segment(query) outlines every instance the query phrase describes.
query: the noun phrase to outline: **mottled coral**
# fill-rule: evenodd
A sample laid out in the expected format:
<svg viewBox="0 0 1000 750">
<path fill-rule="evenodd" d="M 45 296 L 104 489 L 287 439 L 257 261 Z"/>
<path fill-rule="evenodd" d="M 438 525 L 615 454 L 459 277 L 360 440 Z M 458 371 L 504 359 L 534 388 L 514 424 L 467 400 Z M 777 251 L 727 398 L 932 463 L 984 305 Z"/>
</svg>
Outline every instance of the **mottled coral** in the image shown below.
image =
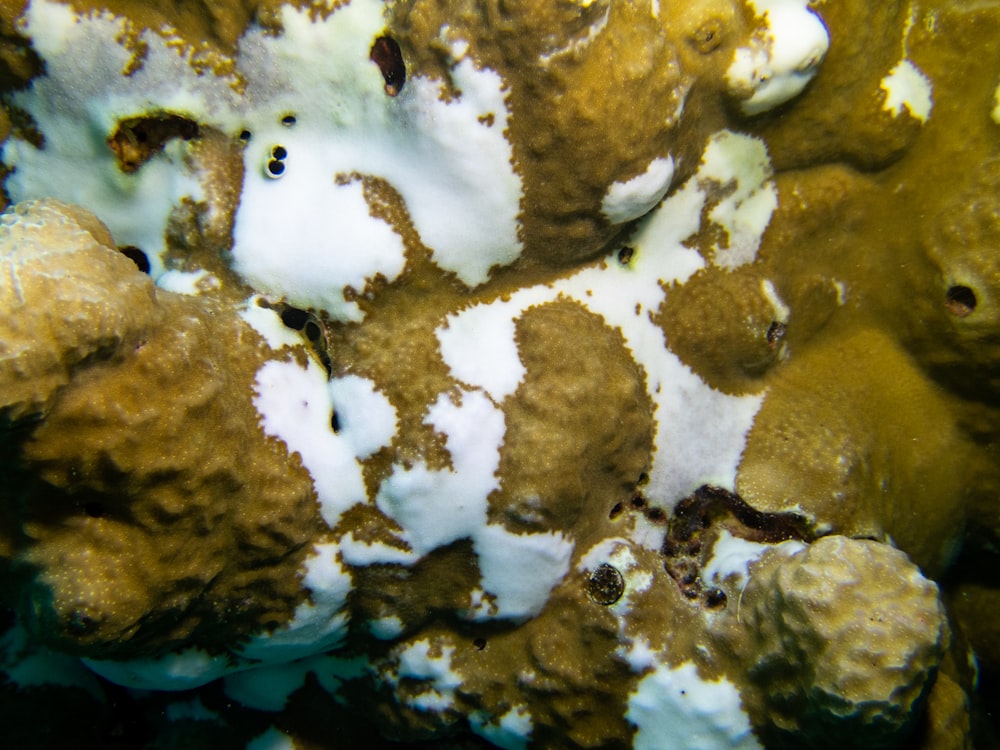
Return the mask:
<svg viewBox="0 0 1000 750">
<path fill-rule="evenodd" d="M 976 702 L 991 698 L 1000 667 L 990 613 L 1000 582 L 990 570 L 1000 528 L 996 393 L 997 69 L 994 4 L 818 2 L 792 0 L 264 2 L 164 4 L 38 0 L 0 4 L 5 190 L 13 205 L 0 222 L 0 555 L 5 606 L 1 691 L 29 712 L 47 699 L 98 706 L 86 746 L 376 747 L 381 738 L 436 747 L 746 748 L 815 746 L 962 748 L 990 733 Z M 981 661 L 983 688 L 977 693 L 969 646 Z"/>
</svg>

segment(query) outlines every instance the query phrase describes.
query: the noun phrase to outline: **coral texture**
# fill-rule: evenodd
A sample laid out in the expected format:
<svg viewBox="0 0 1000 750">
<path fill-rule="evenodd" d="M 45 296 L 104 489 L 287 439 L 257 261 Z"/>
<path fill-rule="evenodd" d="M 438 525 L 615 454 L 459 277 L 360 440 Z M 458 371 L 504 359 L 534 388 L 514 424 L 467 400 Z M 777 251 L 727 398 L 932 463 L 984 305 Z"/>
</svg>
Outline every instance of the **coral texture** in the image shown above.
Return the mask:
<svg viewBox="0 0 1000 750">
<path fill-rule="evenodd" d="M 998 316 L 1000 6 L 992 2 L 817 0 L 384 0 L 148 3 L 120 0 L 0 2 L 3 212 L 0 239 L 0 723 L 19 746 L 305 748 L 345 747 L 750 749 L 796 747 L 991 748 L 1000 663 L 992 608 L 1000 594 Z"/>
</svg>

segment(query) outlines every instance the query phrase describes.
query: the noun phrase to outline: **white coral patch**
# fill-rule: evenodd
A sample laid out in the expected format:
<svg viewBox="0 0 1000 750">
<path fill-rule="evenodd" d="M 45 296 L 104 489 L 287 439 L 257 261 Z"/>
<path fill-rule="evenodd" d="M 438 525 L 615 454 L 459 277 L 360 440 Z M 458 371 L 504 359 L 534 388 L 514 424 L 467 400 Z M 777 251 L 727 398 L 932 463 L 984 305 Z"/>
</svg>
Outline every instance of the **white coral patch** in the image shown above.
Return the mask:
<svg viewBox="0 0 1000 750">
<path fill-rule="evenodd" d="M 404 631 L 404 624 L 398 617 L 390 615 L 372 620 L 367 623 L 368 629 L 372 636 L 379 640 L 396 640 Z"/>
<path fill-rule="evenodd" d="M 269 307 L 265 307 L 258 304 L 259 297 L 254 296 L 245 301 L 239 313 L 241 318 L 262 337 L 269 348 L 276 350 L 286 346 L 291 347 L 301 346 L 303 342 L 301 336 L 283 323 L 279 314 Z"/>
<path fill-rule="evenodd" d="M 251 174 L 246 176 L 234 233 L 233 268 L 253 287 L 272 296 L 287 299 L 299 307 L 325 310 L 333 319 L 358 321 L 363 317 L 357 303 L 344 297 L 347 290 L 362 291 L 369 280 L 379 274 L 390 282 L 396 278 L 406 263 L 402 238 L 384 221 L 371 216 L 359 181 L 335 184 L 332 173 L 312 155 L 322 151 L 322 142 L 297 139 L 294 147 L 299 157 L 296 163 L 290 163 L 281 183 Z"/>
<path fill-rule="evenodd" d="M 673 668 L 663 663 L 640 680 L 635 691 L 630 694 L 626 717 L 637 729 L 633 742 L 635 750 L 762 750 L 762 746 L 753 734 L 747 715 L 742 708 L 739 694 L 734 685 L 727 680 L 707 681 L 700 677 L 694 664 L 689 662 Z"/>
<path fill-rule="evenodd" d="M 474 306 L 455 314 L 437 331 L 444 359 L 455 374 L 487 373 L 477 377 L 498 401 L 517 390 L 513 375 L 525 372 L 512 341 L 515 320 L 531 307 L 563 299 L 573 300 L 602 317 L 609 326 L 618 330 L 646 375 L 648 392 L 653 400 L 658 429 L 647 494 L 665 510 L 703 484 L 709 483 L 732 489 L 745 438 L 762 401 L 761 395 L 729 396 L 713 389 L 668 349 L 662 330 L 650 319 L 666 298 L 668 284 L 682 283 L 705 264 L 702 255 L 682 242 L 698 231 L 708 183 L 735 182 L 737 198 L 716 207 L 716 218 L 730 232 L 731 242 L 756 251 L 774 194 L 766 178 L 770 173 L 766 152 L 757 140 L 724 131 L 712 138 L 709 151 L 700 171 L 640 222 L 632 241 L 634 255 L 625 265 L 613 256 L 603 263 L 551 284 L 522 289 L 503 299 Z M 471 333 L 478 327 L 512 338 L 476 337 Z M 456 330 L 465 330 L 459 346 L 450 339 Z M 503 369 L 503 377 L 492 379 L 488 373 Z M 474 321 L 466 325 L 464 315 Z"/>
<path fill-rule="evenodd" d="M 710 211 L 708 218 L 726 232 L 728 240 L 727 247 L 715 246 L 712 260 L 715 265 L 725 268 L 733 268 L 752 262 L 755 258 L 763 234 L 778 204 L 776 187 L 771 179 L 772 169 L 765 145 L 762 140 L 728 131 L 723 131 L 710 139 L 703 156 L 703 164 L 698 173 L 699 181 L 710 180 L 723 185 L 730 185 L 735 188 Z"/>
<path fill-rule="evenodd" d="M 294 361 L 269 361 L 259 369 L 256 375 L 254 404 L 260 414 L 264 433 L 281 439 L 291 452 L 297 452 L 313 481 L 323 518 L 332 529 L 337 523 L 341 514 L 353 505 L 368 501 L 360 460 L 371 454 L 377 443 L 387 444 L 396 429 L 395 411 L 387 399 L 370 384 L 358 386 L 358 378 L 336 379 L 328 385 L 326 372 L 311 358 L 304 368 Z M 332 425 L 333 414 L 343 409 L 351 416 L 338 434 Z M 343 397 L 344 391 L 354 399 L 349 405 Z"/>
<path fill-rule="evenodd" d="M 821 19 L 810 9 L 808 0 L 748 0 L 757 16 L 764 19 L 766 29 L 762 36 L 755 35 L 747 45 L 737 48 L 726 75 L 730 92 L 740 98 L 740 107 L 744 114 L 755 115 L 773 109 L 797 96 L 817 72 L 829 48 L 829 34 Z"/>
<path fill-rule="evenodd" d="M 514 336 L 514 314 L 506 315 L 498 314 L 491 307 L 477 306 L 461 312 L 448 315 L 445 324 L 437 333 L 442 355 L 456 378 L 467 385 L 482 388 L 495 400 L 500 401 L 513 392 L 524 375 L 525 369 L 518 356 Z M 470 350 L 476 350 L 480 356 L 466 356 Z"/>
<path fill-rule="evenodd" d="M 191 296 L 196 296 L 208 291 L 213 291 L 219 289 L 221 285 L 219 279 L 204 269 L 188 272 L 177 270 L 169 270 L 160 275 L 156 283 L 159 288 L 173 293 Z"/>
<path fill-rule="evenodd" d="M 121 119 L 157 108 L 185 114 L 206 109 L 210 99 L 227 96 L 227 81 L 196 76 L 186 60 L 157 34 L 146 33 L 141 36 L 147 47 L 144 64 L 127 76 L 123 74 L 133 55 L 118 42 L 124 35 L 124 21 L 110 14 L 96 12 L 83 21 L 67 6 L 39 0 L 28 4 L 21 27 L 45 62 L 45 75 L 36 78 L 28 89 L 15 93 L 10 103 L 30 114 L 45 142 L 41 149 L 24 140 L 9 138 L 2 150 L 2 161 L 14 170 L 4 184 L 12 202 L 35 198 L 52 197 L 90 209 L 108 226 L 118 244 L 140 247 L 149 258 L 154 278 L 163 271 L 164 234 L 171 211 L 185 198 L 197 200 L 203 196 L 198 174 L 186 164 L 192 145 L 176 138 L 137 171 L 123 174 L 107 141 Z"/>
<path fill-rule="evenodd" d="M 484 712 L 473 712 L 469 717 L 469 725 L 472 732 L 488 741 L 493 745 L 504 750 L 526 750 L 533 726 L 530 714 L 526 706 L 515 706 L 499 717 L 494 719 Z"/>
<path fill-rule="evenodd" d="M 563 534 L 554 532 L 548 533 L 520 534 L 511 532 L 496 524 L 488 524 L 475 534 L 473 541 L 480 571 L 482 588 L 491 594 L 489 605 L 476 608 L 467 615 L 472 619 L 486 619 L 496 617 L 525 621 L 542 610 L 554 585 L 564 577 L 568 569 L 574 545 Z"/>
<path fill-rule="evenodd" d="M 883 78 L 880 84 L 881 88 L 886 94 L 886 99 L 882 108 L 898 117 L 906 110 L 913 117 L 923 123 L 930 117 L 933 102 L 931 82 L 909 59 L 904 59 L 893 68 L 888 75 Z"/>
<path fill-rule="evenodd" d="M 439 646 L 435 649 L 427 638 L 395 649 L 392 656 L 395 666 L 382 672 L 383 679 L 397 689 L 404 680 L 421 684 L 424 689 L 413 695 L 405 693 L 400 696 L 401 702 L 425 711 L 444 711 L 455 706 L 455 690 L 462 685 L 462 677 L 451 668 L 451 658 L 455 650 L 453 646 Z"/>
<path fill-rule="evenodd" d="M 451 74 L 458 95 L 445 100 L 440 82 L 413 75 L 396 98 L 387 96 L 379 67 L 369 59 L 370 48 L 385 26 L 381 0 L 355 0 L 323 18 L 287 5 L 282 10 L 280 35 L 253 26 L 240 41 L 234 76 L 218 76 L 190 65 L 192 54 L 169 33 L 143 30 L 134 41 L 142 60 L 126 47 L 125 20 L 103 12 L 78 17 L 68 6 L 37 0 L 28 5 L 22 27 L 45 62 L 45 73 L 11 101 L 32 116 L 45 143 L 42 149 L 15 137 L 6 142 L 1 158 L 13 171 L 5 185 L 13 201 L 48 195 L 89 208 L 109 226 L 118 244 L 138 246 L 150 257 L 154 278 L 163 272 L 164 233 L 171 213 L 186 202 L 206 199 L 201 182 L 213 177 L 190 166 L 198 139 L 169 138 L 164 149 L 131 173 L 122 172 L 107 142 L 122 120 L 167 112 L 233 135 L 246 134 L 244 185 L 234 227 L 233 265 L 252 285 L 301 307 L 323 308 L 336 320 L 360 320 L 362 310 L 344 294 L 350 289 L 360 293 L 374 278 L 395 279 L 405 265 L 404 242 L 384 220 L 372 216 L 358 176 L 381 177 L 401 195 L 414 225 L 438 265 L 472 287 L 485 281 L 493 267 L 512 263 L 523 249 L 517 236 L 521 183 L 513 168 L 503 81 L 495 71 L 477 68 L 470 59 L 454 59 Z"/>
<path fill-rule="evenodd" d="M 0 670 L 7 682 L 11 683 L 19 690 L 55 685 L 80 688 L 87 691 L 96 699 L 103 700 L 105 696 L 98 680 L 74 657 L 53 652 L 32 642 L 27 632 L 20 622 L 16 622 L 0 636 Z"/>
<path fill-rule="evenodd" d="M 702 570 L 702 579 L 717 585 L 732 579 L 738 587 L 747 583 L 750 573 L 750 565 L 758 560 L 768 551 L 775 550 L 786 555 L 791 555 L 806 548 L 802 541 L 790 540 L 777 544 L 759 543 L 733 536 L 730 532 L 723 530 L 713 547 L 710 558 Z"/>
<path fill-rule="evenodd" d="M 166 690 L 186 690 L 198 687 L 246 666 L 234 665 L 228 654 L 210 654 L 198 648 L 192 647 L 178 652 L 170 653 L 159 657 L 122 661 L 83 659 L 85 665 L 100 676 L 119 685 L 141 689 Z"/>
<path fill-rule="evenodd" d="M 473 535 L 485 525 L 488 495 L 499 486 L 496 474 L 499 464 L 499 449 L 505 430 L 502 413 L 479 390 L 461 393 L 461 404 L 442 394 L 431 408 L 425 421 L 446 436 L 446 444 L 452 463 L 452 469 L 437 470 L 420 463 L 408 469 L 397 467 L 380 488 L 376 501 L 380 510 L 404 528 L 402 538 L 419 558 L 436 548 Z"/>
<path fill-rule="evenodd" d="M 397 465 L 380 488 L 376 500 L 379 509 L 402 527 L 400 540 L 412 551 L 408 558 L 412 563 L 433 550 L 461 539 L 470 539 L 479 562 L 482 591 L 489 595 L 471 606 L 467 615 L 473 619 L 501 618 L 526 619 L 542 610 L 551 589 L 562 579 L 568 569 L 573 544 L 559 533 L 517 534 L 487 522 L 488 495 L 498 488 L 499 451 L 505 431 L 503 414 L 482 391 L 462 391 L 459 404 L 442 393 L 424 421 L 446 436 L 446 445 L 453 467 L 444 470 L 432 469 L 422 462 L 407 468 Z M 387 560 L 399 562 L 406 558 L 405 550 L 384 546 Z M 371 547 L 363 551 L 366 560 L 375 562 Z M 349 553 L 354 560 L 362 551 L 355 546 Z"/>
<path fill-rule="evenodd" d="M 266 665 L 229 675 L 224 678 L 223 684 L 226 695 L 244 706 L 258 710 L 275 712 L 284 709 L 289 696 L 304 685 L 307 675 L 313 674 L 328 693 L 335 698 L 341 685 L 346 681 L 358 678 L 368 673 L 369 667 L 367 660 L 359 658 L 345 659 L 327 655 L 321 655 L 283 664 Z"/>
<path fill-rule="evenodd" d="M 337 175 L 375 175 L 386 179 L 401 195 L 423 242 L 431 249 L 434 262 L 471 286 L 484 282 L 493 266 L 515 261 L 521 250 L 517 229 L 521 184 L 511 165 L 512 151 L 504 133 L 508 121 L 502 80 L 494 71 L 477 69 L 470 59 L 455 60 L 451 75 L 459 95 L 446 102 L 439 83 L 419 76 L 411 77 L 397 97 L 387 97 L 379 68 L 368 59 L 371 44 L 384 30 L 384 4 L 378 0 L 357 0 L 321 20 L 314 20 L 308 11 L 285 6 L 282 11 L 283 35 L 276 37 L 259 29 L 248 33 L 241 42 L 237 68 L 248 81 L 242 124 L 253 133 L 246 152 L 247 190 L 237 216 L 235 256 L 241 266 L 266 258 L 276 267 L 302 239 L 312 260 L 301 273 L 316 272 L 318 285 L 327 266 L 324 249 L 355 222 L 365 223 L 342 248 L 341 263 L 362 264 L 372 250 L 362 236 L 366 232 L 382 233 L 364 210 L 351 216 L 327 203 Z M 280 180 L 270 180 L 265 173 L 277 144 L 287 151 L 286 166 Z M 381 273 L 391 279 L 398 269 L 387 238 L 373 237 L 387 269 Z M 273 226 L 264 241 L 255 235 L 264 214 Z M 288 128 L 280 122 L 286 113 L 294 114 L 295 124 Z M 297 294 L 297 281 L 291 278 L 285 286 Z M 276 207 L 291 210 L 286 222 Z"/>
<path fill-rule="evenodd" d="M 324 652 L 340 646 L 347 633 L 348 617 L 346 609 L 348 595 L 352 589 L 352 579 L 337 560 L 338 549 L 337 544 L 316 544 L 313 553 L 305 562 L 306 571 L 302 583 L 309 593 L 309 599 L 298 605 L 291 620 L 272 632 L 255 636 L 240 647 L 238 654 L 247 659 L 268 662 L 286 662 Z"/>
<path fill-rule="evenodd" d="M 608 189 L 602 202 L 602 212 L 611 224 L 623 223 L 643 216 L 663 198 L 669 189 L 674 175 L 674 160 L 670 157 L 653 159 L 644 172 L 627 181 L 614 183 Z"/>
</svg>

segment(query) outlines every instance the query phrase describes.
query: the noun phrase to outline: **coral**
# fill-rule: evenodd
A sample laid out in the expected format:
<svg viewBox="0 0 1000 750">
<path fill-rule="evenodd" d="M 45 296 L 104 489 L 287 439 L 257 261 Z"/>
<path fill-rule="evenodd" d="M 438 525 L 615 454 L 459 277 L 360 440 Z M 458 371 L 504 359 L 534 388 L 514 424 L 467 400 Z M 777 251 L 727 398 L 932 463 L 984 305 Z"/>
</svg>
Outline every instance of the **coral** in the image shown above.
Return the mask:
<svg viewBox="0 0 1000 750">
<path fill-rule="evenodd" d="M 893 746 L 894 740 L 918 715 L 914 708 L 925 696 L 947 644 L 945 616 L 936 585 L 924 577 L 902 552 L 872 541 L 829 536 L 784 560 L 762 562 L 746 587 L 742 601 L 745 626 L 756 639 L 748 667 L 750 680 L 760 685 L 766 712 L 776 730 L 812 747 L 836 747 L 847 741 L 870 747 Z"/>
<path fill-rule="evenodd" d="M 995 4 L 781 0 L 523 0 L 163 3 L 33 0 L 0 4 L 3 186 L 10 205 L 0 219 L 0 699 L 21 715 L 11 730 L 19 739 L 55 705 L 85 724 L 73 739 L 85 747 L 365 747 L 723 749 L 851 746 L 934 749 L 988 746 L 1000 659 L 990 612 L 996 600 L 1000 423 L 996 397 L 997 79 Z M 67 733 L 55 727 L 38 741 L 61 748 Z"/>
</svg>

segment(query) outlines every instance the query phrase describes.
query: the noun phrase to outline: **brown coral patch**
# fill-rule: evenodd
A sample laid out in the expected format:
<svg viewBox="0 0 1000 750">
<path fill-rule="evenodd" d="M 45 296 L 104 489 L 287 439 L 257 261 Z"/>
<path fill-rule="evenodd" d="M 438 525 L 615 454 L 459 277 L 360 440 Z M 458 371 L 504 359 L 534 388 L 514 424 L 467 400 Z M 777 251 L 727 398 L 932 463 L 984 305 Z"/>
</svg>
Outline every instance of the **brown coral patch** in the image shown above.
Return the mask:
<svg viewBox="0 0 1000 750">
<path fill-rule="evenodd" d="M 610 507 L 616 499 L 628 493 L 636 477 L 647 468 L 654 433 L 652 403 L 646 391 L 645 375 L 632 358 L 619 332 L 575 302 L 559 301 L 529 309 L 516 322 L 516 344 L 527 374 L 515 393 L 504 404 L 507 428 L 500 466 L 501 490 L 490 498 L 490 519 L 513 530 L 529 532 L 569 530 L 582 542 L 592 533 L 603 533 L 606 515 L 592 511 Z"/>
<path fill-rule="evenodd" d="M 186 117 L 170 113 L 161 113 L 125 119 L 119 122 L 118 127 L 108 139 L 108 146 L 115 155 L 121 170 L 126 173 L 132 173 L 141 168 L 148 160 L 161 151 L 169 140 L 176 138 L 187 140 L 198 137 L 199 131 L 198 124 Z"/>
</svg>

